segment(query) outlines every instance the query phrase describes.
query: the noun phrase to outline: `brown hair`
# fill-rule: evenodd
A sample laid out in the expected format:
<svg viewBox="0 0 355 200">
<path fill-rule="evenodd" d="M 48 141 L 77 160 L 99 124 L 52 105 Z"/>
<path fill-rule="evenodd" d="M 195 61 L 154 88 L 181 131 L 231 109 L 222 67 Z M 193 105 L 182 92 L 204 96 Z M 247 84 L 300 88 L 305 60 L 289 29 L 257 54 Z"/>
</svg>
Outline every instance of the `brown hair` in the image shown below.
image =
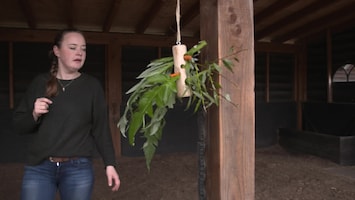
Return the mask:
<svg viewBox="0 0 355 200">
<path fill-rule="evenodd" d="M 58 71 L 58 58 L 54 53 L 52 48 L 49 52 L 49 58 L 51 61 L 51 67 L 49 73 L 50 73 L 50 77 L 46 85 L 46 97 L 53 97 L 57 95 L 58 93 L 58 85 L 56 76 Z M 56 46 L 59 48 L 61 47 L 62 41 L 64 37 L 67 33 L 71 33 L 73 32 L 83 34 L 81 31 L 74 29 L 67 29 L 59 32 L 54 39 L 54 42 L 52 47 Z"/>
</svg>

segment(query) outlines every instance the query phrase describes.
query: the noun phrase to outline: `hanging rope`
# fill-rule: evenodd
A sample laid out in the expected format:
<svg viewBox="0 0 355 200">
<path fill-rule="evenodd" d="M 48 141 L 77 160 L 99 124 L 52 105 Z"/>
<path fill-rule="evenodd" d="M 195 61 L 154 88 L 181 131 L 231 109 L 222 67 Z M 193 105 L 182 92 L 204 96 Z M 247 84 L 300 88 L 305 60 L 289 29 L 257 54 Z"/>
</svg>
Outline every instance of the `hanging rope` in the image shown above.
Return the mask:
<svg viewBox="0 0 355 200">
<path fill-rule="evenodd" d="M 177 37 L 176 44 L 179 45 L 181 44 L 181 40 L 180 25 L 180 0 L 177 0 L 176 12 L 176 16 L 177 32 Z"/>
</svg>

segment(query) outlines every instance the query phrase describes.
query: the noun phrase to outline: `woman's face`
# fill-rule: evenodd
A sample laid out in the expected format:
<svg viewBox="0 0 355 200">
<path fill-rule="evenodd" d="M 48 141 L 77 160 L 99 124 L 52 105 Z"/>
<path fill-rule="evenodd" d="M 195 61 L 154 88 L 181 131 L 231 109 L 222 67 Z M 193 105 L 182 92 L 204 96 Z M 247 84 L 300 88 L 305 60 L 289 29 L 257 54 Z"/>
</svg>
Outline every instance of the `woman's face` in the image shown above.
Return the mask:
<svg viewBox="0 0 355 200">
<path fill-rule="evenodd" d="M 55 54 L 58 58 L 58 70 L 61 70 L 62 72 L 69 73 L 73 73 L 78 71 L 83 65 L 85 61 L 86 57 L 86 42 L 82 34 L 74 32 L 70 32 L 72 33 L 66 33 L 63 37 L 63 39 L 60 47 L 56 46 L 54 46 L 53 50 Z"/>
</svg>

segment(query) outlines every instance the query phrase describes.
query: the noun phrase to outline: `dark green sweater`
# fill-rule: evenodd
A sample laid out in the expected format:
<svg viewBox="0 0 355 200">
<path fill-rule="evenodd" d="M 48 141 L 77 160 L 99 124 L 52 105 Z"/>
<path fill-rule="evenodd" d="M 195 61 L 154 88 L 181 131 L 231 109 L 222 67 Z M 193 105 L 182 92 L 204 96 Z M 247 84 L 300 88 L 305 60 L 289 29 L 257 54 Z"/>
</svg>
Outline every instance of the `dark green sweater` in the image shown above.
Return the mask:
<svg viewBox="0 0 355 200">
<path fill-rule="evenodd" d="M 46 84 L 49 74 L 41 74 L 35 78 L 29 87 L 24 97 L 15 111 L 14 116 L 14 122 L 15 132 L 19 134 L 31 134 L 31 140 L 29 144 L 28 161 L 30 165 L 35 165 L 46 159 L 50 156 L 65 157 L 92 157 L 96 145 L 98 151 L 102 157 L 105 165 L 115 165 L 115 158 L 111 135 L 109 129 L 107 106 L 105 102 L 103 89 L 98 80 L 86 74 L 82 74 L 67 86 L 64 93 L 58 83 L 59 94 L 55 97 L 51 99 L 54 103 L 49 106 L 49 112 L 41 116 L 37 122 L 34 121 L 32 114 L 33 109 L 36 98 L 44 97 Z"/>
</svg>

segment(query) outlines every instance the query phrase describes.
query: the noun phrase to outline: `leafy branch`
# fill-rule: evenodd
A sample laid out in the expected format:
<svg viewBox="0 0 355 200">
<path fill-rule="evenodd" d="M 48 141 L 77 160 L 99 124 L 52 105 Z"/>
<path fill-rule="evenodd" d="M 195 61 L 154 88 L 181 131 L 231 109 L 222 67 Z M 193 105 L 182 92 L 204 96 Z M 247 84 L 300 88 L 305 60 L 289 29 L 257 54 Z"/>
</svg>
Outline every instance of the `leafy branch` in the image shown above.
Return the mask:
<svg viewBox="0 0 355 200">
<path fill-rule="evenodd" d="M 148 169 L 150 169 L 150 164 L 162 135 L 165 124 L 165 116 L 168 110 L 173 108 L 177 98 L 177 90 L 176 81 L 180 78 L 180 74 L 173 73 L 174 67 L 174 62 L 173 57 L 165 57 L 153 61 L 147 66 L 146 70 L 141 73 L 136 79 L 142 79 L 125 94 L 130 94 L 124 112 L 117 125 L 124 137 L 127 137 L 126 133 L 128 133 L 129 145 L 135 145 L 135 138 L 138 132 L 141 133 L 146 140 L 142 147 L 144 152 Z M 214 74 L 221 73 L 221 68 L 216 62 L 208 63 L 203 65 L 198 63 L 196 58 L 199 54 L 201 49 L 207 45 L 206 41 L 201 41 L 185 53 L 184 57 L 185 63 L 184 67 L 187 75 L 185 82 L 191 92 L 186 108 L 187 110 L 194 105 L 194 112 L 198 111 L 201 107 L 205 110 L 212 105 L 219 105 L 219 101 L 221 97 L 231 102 L 229 95 L 223 95 L 219 93 L 220 85 L 214 81 Z M 221 59 L 223 64 L 228 70 L 232 71 L 233 62 L 225 57 L 224 59 Z"/>
</svg>

